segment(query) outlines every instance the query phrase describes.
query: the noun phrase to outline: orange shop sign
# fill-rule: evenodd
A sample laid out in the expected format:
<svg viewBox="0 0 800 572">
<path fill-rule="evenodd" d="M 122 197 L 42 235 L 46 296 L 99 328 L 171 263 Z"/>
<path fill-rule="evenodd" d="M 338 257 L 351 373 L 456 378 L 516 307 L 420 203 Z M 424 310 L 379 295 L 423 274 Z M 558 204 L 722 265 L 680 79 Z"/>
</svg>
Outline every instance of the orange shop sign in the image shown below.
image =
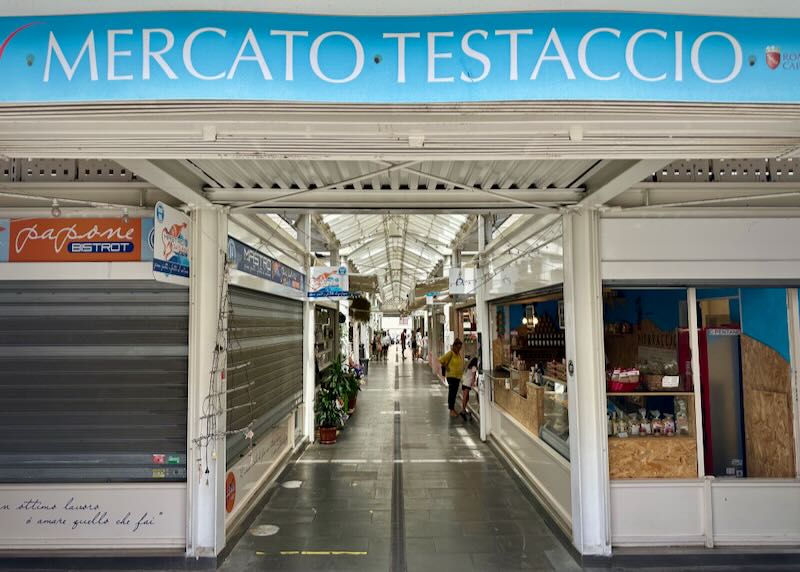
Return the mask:
<svg viewBox="0 0 800 572">
<path fill-rule="evenodd" d="M 127 222 L 119 218 L 95 218 L 91 219 L 23 219 L 10 221 L 10 232 L 8 238 L 8 262 L 85 262 L 138 261 L 148 259 L 143 253 L 148 238 L 142 236 L 142 219 L 131 219 Z"/>
</svg>

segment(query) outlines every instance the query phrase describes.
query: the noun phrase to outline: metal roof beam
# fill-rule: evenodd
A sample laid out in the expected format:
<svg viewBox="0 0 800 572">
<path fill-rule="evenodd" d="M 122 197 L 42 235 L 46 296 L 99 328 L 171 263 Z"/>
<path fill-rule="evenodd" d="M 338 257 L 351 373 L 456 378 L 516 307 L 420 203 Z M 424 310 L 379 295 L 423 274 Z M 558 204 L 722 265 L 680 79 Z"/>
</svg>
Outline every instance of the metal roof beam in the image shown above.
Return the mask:
<svg viewBox="0 0 800 572">
<path fill-rule="evenodd" d="M 266 206 L 278 202 L 282 199 L 285 199 L 308 193 L 314 190 L 326 191 L 334 189 L 338 187 L 350 185 L 381 174 L 387 174 L 410 166 L 419 162 L 417 161 L 408 161 L 397 164 L 393 164 L 382 161 L 378 162 L 387 166 L 379 170 L 356 176 L 323 186 L 318 189 L 296 189 L 289 192 L 283 192 L 280 197 L 269 198 L 233 208 L 234 212 L 245 210 L 252 208 Z"/>
<path fill-rule="evenodd" d="M 468 213 L 475 210 L 494 210 L 511 209 L 516 212 L 557 210 L 561 206 L 575 204 L 586 196 L 584 192 L 574 189 L 547 189 L 537 190 L 515 189 L 494 190 L 489 193 L 474 189 L 463 189 L 431 191 L 423 190 L 414 191 L 408 190 L 398 191 L 387 189 L 352 191 L 312 189 L 293 190 L 291 194 L 281 190 L 265 189 L 216 189 L 207 187 L 204 196 L 214 203 L 238 205 L 234 210 L 305 210 L 319 212 L 371 210 L 371 214 L 398 209 L 435 212 L 444 208 L 453 213 Z"/>
<path fill-rule="evenodd" d="M 312 214 L 312 222 L 317 228 L 327 242 L 330 249 L 338 249 L 341 247 L 341 243 L 329 225 L 325 223 L 325 222 L 319 214 Z"/>
<path fill-rule="evenodd" d="M 205 181 L 201 179 L 175 162 L 167 161 L 154 161 L 138 159 L 117 159 L 118 163 L 163 191 L 173 196 L 189 207 L 209 207 L 214 204 L 204 196 L 202 192 Z"/>
<path fill-rule="evenodd" d="M 611 162 L 608 166 L 597 173 L 586 181 L 587 195 L 578 203 L 577 207 L 583 209 L 599 208 L 644 179 L 671 162 L 663 159 L 651 159 L 649 160 L 622 160 Z"/>
</svg>

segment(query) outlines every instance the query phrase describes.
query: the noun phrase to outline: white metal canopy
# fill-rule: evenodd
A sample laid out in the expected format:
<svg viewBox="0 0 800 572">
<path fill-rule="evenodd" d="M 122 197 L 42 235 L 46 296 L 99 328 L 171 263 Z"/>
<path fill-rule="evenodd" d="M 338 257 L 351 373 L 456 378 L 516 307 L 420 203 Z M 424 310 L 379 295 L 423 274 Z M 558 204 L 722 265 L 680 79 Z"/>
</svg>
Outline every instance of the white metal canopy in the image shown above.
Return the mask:
<svg viewBox="0 0 800 572">
<path fill-rule="evenodd" d="M 467 220 L 467 215 L 459 214 L 425 215 L 357 215 L 329 214 L 322 217 L 325 222 L 337 236 L 341 244 L 340 253 L 356 266 L 361 274 L 378 275 L 384 311 L 398 310 L 406 306 L 407 298 L 417 281 L 425 279 L 439 262 L 450 253 L 450 246 Z"/>
</svg>

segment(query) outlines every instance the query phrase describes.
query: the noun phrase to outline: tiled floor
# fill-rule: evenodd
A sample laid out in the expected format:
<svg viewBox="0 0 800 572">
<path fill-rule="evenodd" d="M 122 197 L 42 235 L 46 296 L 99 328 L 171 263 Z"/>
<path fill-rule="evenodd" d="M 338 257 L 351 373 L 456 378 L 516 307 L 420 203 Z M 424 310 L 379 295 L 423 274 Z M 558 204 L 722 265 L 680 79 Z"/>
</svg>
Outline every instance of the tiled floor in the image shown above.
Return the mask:
<svg viewBox="0 0 800 572">
<path fill-rule="evenodd" d="M 434 379 L 429 366 L 391 356 L 388 364 L 372 363 L 368 382 L 359 397 L 357 411 L 333 446 L 314 445 L 280 477 L 280 481 L 301 480 L 302 487 L 294 489 L 278 487 L 266 506 L 223 563 L 221 572 L 248 570 L 436 571 L 537 570 L 581 570 L 492 452 L 477 436 L 477 428 L 459 418 L 448 418 L 445 389 Z M 254 536 L 254 528 L 268 523 L 280 528 L 273 536 Z"/>
</svg>

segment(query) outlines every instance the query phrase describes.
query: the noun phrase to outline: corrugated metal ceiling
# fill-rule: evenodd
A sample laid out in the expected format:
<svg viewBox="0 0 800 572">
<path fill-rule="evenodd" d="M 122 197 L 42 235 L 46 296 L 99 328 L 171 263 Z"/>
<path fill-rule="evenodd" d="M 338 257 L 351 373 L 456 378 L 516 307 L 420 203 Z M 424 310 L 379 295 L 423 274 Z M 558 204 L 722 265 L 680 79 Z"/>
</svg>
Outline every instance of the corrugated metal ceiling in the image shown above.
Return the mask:
<svg viewBox="0 0 800 572">
<path fill-rule="evenodd" d="M 425 279 L 440 260 L 450 253 L 450 245 L 468 218 L 466 215 L 453 214 L 433 215 L 350 215 L 333 214 L 323 215 L 323 219 L 342 243 L 341 254 L 354 263 L 361 273 L 378 277 L 384 309 L 391 310 L 405 307 L 407 296 L 413 289 L 416 282 Z"/>
<path fill-rule="evenodd" d="M 334 184 L 335 188 L 364 189 L 451 189 L 455 186 L 436 179 L 449 179 L 464 185 L 486 188 L 525 189 L 566 188 L 594 164 L 595 160 L 535 160 L 457 161 L 424 161 L 412 166 L 417 171 L 431 174 L 435 179 L 400 170 L 387 172 L 381 164 L 368 161 L 294 160 L 273 160 L 199 159 L 190 162 L 204 173 L 210 186 L 225 188 L 317 188 Z M 374 177 L 340 185 L 335 184 L 375 172 Z"/>
<path fill-rule="evenodd" d="M 409 190 L 425 189 L 429 190 L 452 189 L 458 184 L 486 189 L 528 189 L 565 188 L 572 185 L 596 163 L 591 160 L 565 160 L 427 161 L 414 165 L 415 170 L 433 177 L 401 170 L 388 171 L 381 164 L 368 161 L 197 159 L 187 163 L 203 175 L 210 187 L 227 188 L 303 189 L 325 187 L 346 190 L 376 189 Z M 328 214 L 322 216 L 341 244 L 341 254 L 354 263 L 361 273 L 378 276 L 384 308 L 397 309 L 405 306 L 406 298 L 418 280 L 424 280 L 442 259 L 450 253 L 450 246 L 469 217 L 461 214 L 421 215 L 362 215 Z M 352 180 L 371 173 L 375 175 L 362 180 Z"/>
</svg>

